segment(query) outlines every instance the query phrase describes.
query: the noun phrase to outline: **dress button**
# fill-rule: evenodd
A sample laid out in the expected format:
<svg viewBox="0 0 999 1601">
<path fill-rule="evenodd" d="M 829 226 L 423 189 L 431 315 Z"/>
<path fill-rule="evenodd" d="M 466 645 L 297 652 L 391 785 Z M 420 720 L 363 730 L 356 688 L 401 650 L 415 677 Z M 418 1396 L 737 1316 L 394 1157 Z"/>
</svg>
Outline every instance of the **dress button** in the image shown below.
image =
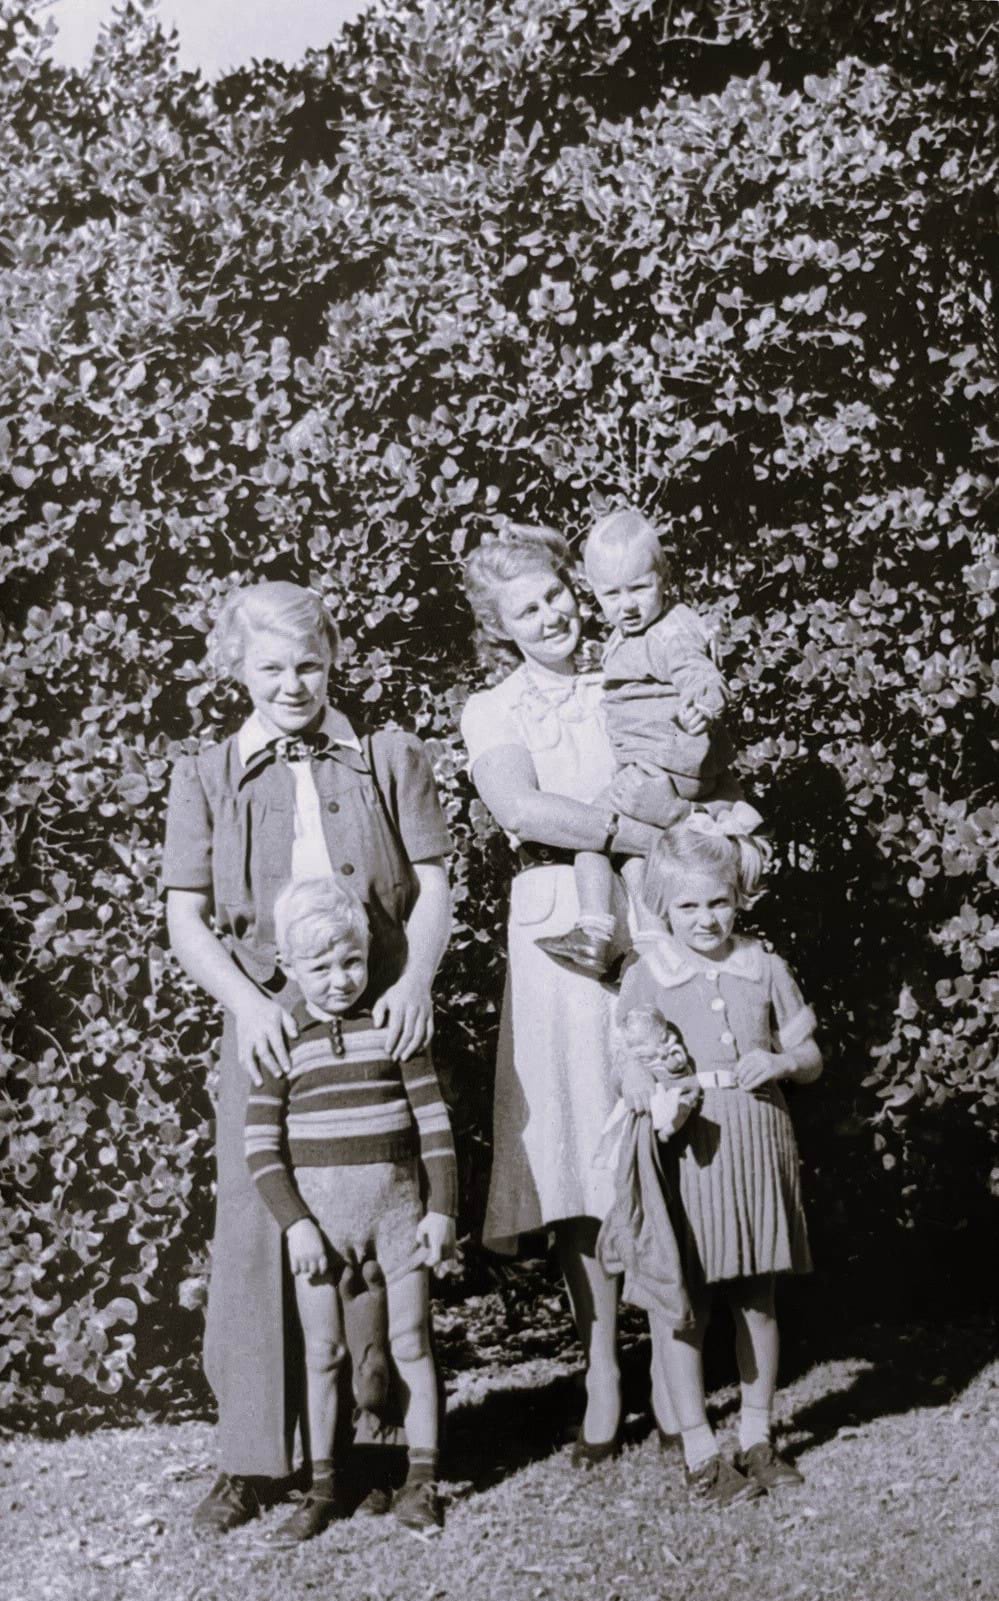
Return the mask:
<svg viewBox="0 0 999 1601">
<path fill-rule="evenodd" d="M 725 1031 L 720 1035 L 720 1039 L 723 1044 L 728 1045 L 734 1044 L 734 1035 L 729 1031 Z"/>
<path fill-rule="evenodd" d="M 713 1011 L 724 1011 L 726 1003 L 722 997 L 718 996 L 712 1000 L 710 1004 Z"/>
<path fill-rule="evenodd" d="M 327 810 L 331 813 L 335 813 L 339 811 L 339 803 L 334 800 L 327 801 Z"/>
<path fill-rule="evenodd" d="M 718 973 L 713 970 L 708 970 L 704 976 L 711 983 L 717 983 L 718 979 Z"/>
<path fill-rule="evenodd" d="M 352 863 L 346 863 L 341 866 L 340 872 L 345 876 L 349 876 L 353 874 L 355 869 Z"/>
</svg>

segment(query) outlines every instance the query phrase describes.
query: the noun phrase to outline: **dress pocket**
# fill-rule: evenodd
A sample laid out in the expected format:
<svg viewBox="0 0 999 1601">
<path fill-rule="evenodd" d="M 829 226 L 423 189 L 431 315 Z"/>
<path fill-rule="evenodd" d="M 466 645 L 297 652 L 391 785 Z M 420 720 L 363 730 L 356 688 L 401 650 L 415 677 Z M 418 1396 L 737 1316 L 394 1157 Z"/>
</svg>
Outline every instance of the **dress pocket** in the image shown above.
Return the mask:
<svg viewBox="0 0 999 1601">
<path fill-rule="evenodd" d="M 511 889 L 511 921 L 519 925 L 531 925 L 544 922 L 551 916 L 554 909 L 558 890 L 558 876 L 567 869 L 559 866 L 542 866 L 520 873 L 513 881 Z"/>
</svg>

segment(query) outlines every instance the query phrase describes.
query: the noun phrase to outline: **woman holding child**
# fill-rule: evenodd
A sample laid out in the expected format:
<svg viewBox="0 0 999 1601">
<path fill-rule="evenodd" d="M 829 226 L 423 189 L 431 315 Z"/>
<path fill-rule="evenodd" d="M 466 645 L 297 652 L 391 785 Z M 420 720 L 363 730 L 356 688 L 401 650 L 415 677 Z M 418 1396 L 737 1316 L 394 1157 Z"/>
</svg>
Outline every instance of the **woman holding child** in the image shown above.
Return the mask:
<svg viewBox="0 0 999 1601">
<path fill-rule="evenodd" d="M 726 767 L 732 753 L 717 719 L 726 698 L 696 614 L 668 602 L 666 565 L 655 529 L 635 511 L 604 518 L 586 542 L 586 572 L 612 632 L 604 657 L 604 675 L 577 671 L 580 614 L 567 578 L 569 550 L 552 530 L 516 527 L 478 547 L 466 564 L 466 586 L 484 653 L 513 667 L 499 683 L 470 697 L 461 720 L 473 783 L 518 850 L 520 865 L 511 889 L 508 972 L 501 1022 L 495 1094 L 493 1167 L 484 1233 L 487 1245 L 510 1246 L 521 1232 L 553 1227 L 586 1361 L 587 1406 L 576 1462 L 596 1463 L 617 1449 L 621 1404 L 616 1348 L 617 1281 L 603 1267 L 596 1237 L 613 1199 L 610 1173 L 593 1159 L 620 1092 L 636 1114 L 648 1109 L 657 1086 L 652 1070 L 622 1050 L 630 1008 L 665 1041 L 682 1040 L 703 1112 L 692 1116 L 667 1164 L 667 1198 L 681 1249 L 692 1321 L 682 1329 L 653 1318 L 653 1405 L 661 1435 L 681 1434 L 691 1496 L 710 1505 L 731 1505 L 801 1477 L 769 1444 L 777 1346 L 773 1308 L 773 1273 L 809 1268 L 792 1134 L 775 1081 L 786 1076 L 808 1083 L 821 1069 L 811 1015 L 783 965 L 732 933 L 734 908 L 747 903 L 761 873 L 752 846 L 738 847 L 739 831 L 758 822 Z M 705 1410 L 701 1351 L 711 1285 L 731 1283 L 743 1393 L 739 1467 L 720 1456 Z M 600 981 L 628 943 L 620 882 L 611 871 L 611 855 L 624 858 L 638 962 L 626 979 L 614 1041 L 615 997 Z"/>
<path fill-rule="evenodd" d="M 234 590 L 218 617 L 210 643 L 216 667 L 245 687 L 253 711 L 235 734 L 176 765 L 170 794 L 163 872 L 171 944 L 183 967 L 225 1009 L 217 1116 L 218 1193 L 205 1343 L 205 1369 L 218 1400 L 220 1477 L 194 1516 L 199 1528 L 221 1533 L 248 1521 L 259 1512 L 259 1481 L 288 1475 L 299 1400 L 289 1357 L 296 1335 L 285 1279 L 282 1231 L 258 1195 L 243 1150 L 247 1098 L 263 1076 L 286 1075 L 298 1026 L 292 1014 L 298 995 L 279 965 L 274 922 L 277 893 L 290 881 L 335 878 L 362 904 L 371 941 L 364 1001 L 375 1027 L 385 1031 L 385 1055 L 403 1062 L 427 1046 L 432 1030 L 431 984 L 449 935 L 450 909 L 444 858 L 450 845 L 428 761 L 417 739 L 402 732 L 357 730 L 326 698 L 339 644 L 334 623 L 317 593 L 288 583 L 264 583 Z"/>
</svg>

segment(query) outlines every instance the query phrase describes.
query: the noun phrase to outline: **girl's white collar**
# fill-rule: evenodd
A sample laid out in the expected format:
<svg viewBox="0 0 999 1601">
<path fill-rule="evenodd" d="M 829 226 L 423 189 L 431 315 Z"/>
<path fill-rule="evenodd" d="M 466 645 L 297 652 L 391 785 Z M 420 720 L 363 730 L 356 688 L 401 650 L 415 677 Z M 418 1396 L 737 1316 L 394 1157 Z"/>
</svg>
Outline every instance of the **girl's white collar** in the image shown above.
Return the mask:
<svg viewBox="0 0 999 1601">
<path fill-rule="evenodd" d="M 763 974 L 763 949 L 757 940 L 742 936 L 733 936 L 732 949 L 722 961 L 712 961 L 680 945 L 667 932 L 653 936 L 644 936 L 642 943 L 642 958 L 648 965 L 657 982 L 664 987 L 675 987 L 695 976 L 702 976 L 708 973 L 721 974 L 757 982 Z"/>
</svg>

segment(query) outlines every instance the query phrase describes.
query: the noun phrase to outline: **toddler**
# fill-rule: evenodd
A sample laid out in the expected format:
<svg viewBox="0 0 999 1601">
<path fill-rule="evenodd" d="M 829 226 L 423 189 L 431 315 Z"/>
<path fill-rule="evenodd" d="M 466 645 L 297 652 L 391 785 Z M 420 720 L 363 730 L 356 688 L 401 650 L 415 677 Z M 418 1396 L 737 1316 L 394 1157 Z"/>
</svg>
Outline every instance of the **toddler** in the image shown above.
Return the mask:
<svg viewBox="0 0 999 1601">
<path fill-rule="evenodd" d="M 366 912 L 358 899 L 332 876 L 291 882 L 277 897 L 274 916 L 280 966 L 297 984 L 303 999 L 293 1013 L 297 1034 L 289 1046 L 290 1072 L 280 1078 L 262 1069 L 262 1084 L 249 1095 L 245 1128 L 246 1159 L 261 1196 L 284 1232 L 304 1339 L 312 1489 L 268 1543 L 289 1546 L 314 1537 L 346 1509 L 334 1458 L 339 1373 L 345 1357 L 341 1288 L 347 1276 L 370 1269 L 376 1260 L 387 1284 L 389 1346 L 399 1380 L 409 1452 L 408 1475 L 391 1508 L 404 1526 L 419 1533 L 434 1533 L 444 1522 L 435 1487 L 438 1439 L 438 1385 L 431 1345 L 428 1270 L 453 1253 L 457 1186 L 455 1155 L 448 1115 L 429 1056 L 422 1052 L 401 1063 L 389 1056 L 385 1029 L 375 1027 L 362 999 L 368 982 L 369 933 Z"/>
<path fill-rule="evenodd" d="M 683 604 L 669 604 L 670 569 L 655 528 L 641 513 L 628 509 L 609 514 L 596 524 L 583 548 L 586 572 L 602 613 L 613 629 L 603 655 L 605 723 L 619 770 L 608 791 L 594 800 L 645 823 L 665 827 L 689 810 L 689 803 L 738 798 L 739 789 L 726 779 L 733 750 L 719 719 L 727 701 L 724 681 L 710 656 L 708 635 L 695 613 Z M 538 939 L 538 946 L 559 962 L 602 979 L 613 966 L 613 869 L 607 852 L 580 851 L 575 858 L 579 916 L 568 934 Z M 624 864 L 623 873 L 636 909 L 643 863 L 637 857 Z M 614 817 L 606 849 L 613 845 Z"/>
</svg>

